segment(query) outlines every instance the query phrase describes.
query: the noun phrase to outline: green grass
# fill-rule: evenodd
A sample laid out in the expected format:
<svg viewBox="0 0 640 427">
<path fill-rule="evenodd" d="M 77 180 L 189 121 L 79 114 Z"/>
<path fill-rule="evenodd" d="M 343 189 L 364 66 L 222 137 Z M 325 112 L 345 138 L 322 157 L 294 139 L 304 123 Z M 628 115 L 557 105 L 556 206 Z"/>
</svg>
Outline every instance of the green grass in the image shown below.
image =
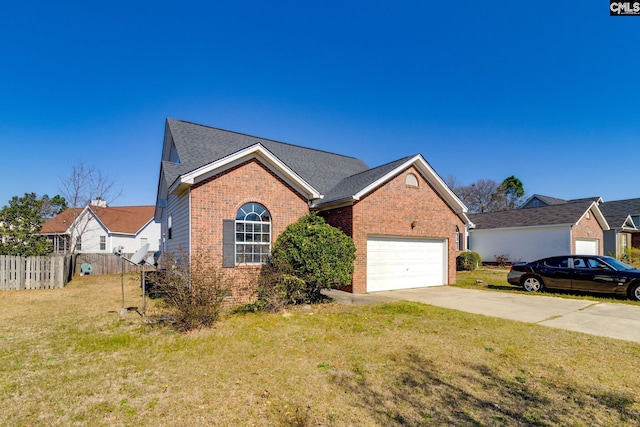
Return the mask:
<svg viewBox="0 0 640 427">
<path fill-rule="evenodd" d="M 640 375 L 637 368 L 640 348 L 637 344 L 476 315 L 414 303 L 379 304 L 368 306 L 342 306 L 334 303 L 292 310 L 284 314 L 257 314 L 227 315 L 212 328 L 183 334 L 146 322 L 133 311 L 120 318 L 120 276 L 86 276 L 74 279 L 65 289 L 48 291 L 13 291 L 0 293 L 0 425 L 25 426 L 215 425 L 299 426 L 540 425 L 638 425 L 640 421 Z M 125 281 L 127 305 L 139 305 L 139 283 L 132 279 Z M 149 302 L 149 314 L 157 313 L 153 302 Z"/>
</svg>

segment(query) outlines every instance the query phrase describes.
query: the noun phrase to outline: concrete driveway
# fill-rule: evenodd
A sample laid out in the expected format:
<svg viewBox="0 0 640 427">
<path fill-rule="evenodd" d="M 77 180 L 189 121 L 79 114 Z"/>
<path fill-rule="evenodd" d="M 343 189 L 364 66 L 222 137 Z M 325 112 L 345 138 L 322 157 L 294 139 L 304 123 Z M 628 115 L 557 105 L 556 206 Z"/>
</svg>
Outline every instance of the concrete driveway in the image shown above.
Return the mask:
<svg viewBox="0 0 640 427">
<path fill-rule="evenodd" d="M 402 300 L 411 301 L 478 314 L 537 324 L 562 329 L 636 342 L 640 342 L 640 306 L 534 295 L 519 294 L 458 288 L 452 285 L 403 290 L 379 292 L 368 294 L 352 294 L 335 290 L 326 290 L 325 294 L 341 303 L 358 305 Z"/>
</svg>

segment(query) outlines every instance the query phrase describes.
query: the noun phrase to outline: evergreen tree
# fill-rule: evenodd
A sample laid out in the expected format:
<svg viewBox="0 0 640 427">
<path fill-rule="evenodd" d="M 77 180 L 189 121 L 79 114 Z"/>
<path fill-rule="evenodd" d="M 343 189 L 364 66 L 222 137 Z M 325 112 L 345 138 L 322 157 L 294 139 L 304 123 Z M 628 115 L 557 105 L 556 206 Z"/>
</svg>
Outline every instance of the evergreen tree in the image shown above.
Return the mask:
<svg viewBox="0 0 640 427">
<path fill-rule="evenodd" d="M 14 196 L 9 203 L 0 210 L 0 255 L 29 256 L 41 256 L 50 254 L 53 248 L 51 242 L 38 234 L 44 222 L 42 214 L 44 203 L 50 200 L 48 196 L 38 199 L 35 193 L 27 193 L 22 197 Z M 57 195 L 54 199 L 60 203 Z"/>
</svg>

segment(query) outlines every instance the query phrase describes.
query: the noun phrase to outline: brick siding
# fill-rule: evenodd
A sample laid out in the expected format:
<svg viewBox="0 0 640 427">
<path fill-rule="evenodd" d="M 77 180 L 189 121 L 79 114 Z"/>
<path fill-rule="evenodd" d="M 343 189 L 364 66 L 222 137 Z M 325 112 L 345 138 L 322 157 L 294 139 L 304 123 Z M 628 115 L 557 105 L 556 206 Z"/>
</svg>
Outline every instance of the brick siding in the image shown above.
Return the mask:
<svg viewBox="0 0 640 427">
<path fill-rule="evenodd" d="M 321 213 L 329 223 L 353 238 L 356 248 L 356 256 L 352 286 L 352 293 L 366 293 L 367 261 L 366 252 L 368 236 L 389 236 L 447 240 L 448 250 L 448 283 L 456 283 L 456 258 L 460 252 L 455 250 L 456 234 L 456 225 L 462 233 L 465 228 L 464 223 L 415 168 L 411 167 L 361 199 L 349 207 L 339 208 Z M 406 185 L 406 177 L 410 172 L 418 178 L 418 187 Z"/>
<path fill-rule="evenodd" d="M 366 293 L 366 257 L 367 237 L 371 235 L 443 239 L 448 241 L 448 283 L 456 283 L 456 258 L 460 251 L 455 251 L 456 225 L 462 233 L 464 229 L 463 222 L 448 205 L 414 168 L 410 168 L 350 206 L 320 212 L 328 223 L 340 229 L 353 239 L 356 246 L 356 258 L 351 292 Z M 222 268 L 223 246 L 223 219 L 234 219 L 239 208 L 247 202 L 258 202 L 269 210 L 272 220 L 272 244 L 287 226 L 309 212 L 307 201 L 279 177 L 256 160 L 250 160 L 192 186 L 191 191 L 191 226 L 193 254 L 206 253 L 214 266 Z M 255 277 L 260 272 L 261 266 L 242 266 L 224 270 L 233 278 L 235 285 L 228 303 L 232 304 L 246 302 L 253 297 Z M 413 173 L 418 179 L 418 186 L 407 185 L 405 180 L 408 173 Z"/>
<path fill-rule="evenodd" d="M 206 253 L 216 268 L 222 268 L 223 248 L 223 219 L 235 219 L 238 209 L 244 204 L 250 202 L 260 203 L 270 212 L 272 220 L 272 233 L 271 238 L 272 244 L 289 224 L 293 223 L 308 212 L 307 200 L 302 197 L 280 178 L 256 160 L 250 160 L 235 167 L 192 186 L 191 191 L 191 216 L 192 248 L 193 254 Z M 260 270 L 261 266 L 243 266 L 223 270 L 232 277 L 236 284 L 229 302 L 234 303 L 245 302 L 250 299 L 253 292 L 251 288 L 255 272 Z"/>
<path fill-rule="evenodd" d="M 573 253 L 576 253 L 576 239 L 598 239 L 598 253 L 603 255 L 604 247 L 603 239 L 604 234 L 602 229 L 592 211 L 590 209 L 588 217 L 584 216 L 579 222 L 578 224 L 572 227 L 572 247 Z"/>
</svg>

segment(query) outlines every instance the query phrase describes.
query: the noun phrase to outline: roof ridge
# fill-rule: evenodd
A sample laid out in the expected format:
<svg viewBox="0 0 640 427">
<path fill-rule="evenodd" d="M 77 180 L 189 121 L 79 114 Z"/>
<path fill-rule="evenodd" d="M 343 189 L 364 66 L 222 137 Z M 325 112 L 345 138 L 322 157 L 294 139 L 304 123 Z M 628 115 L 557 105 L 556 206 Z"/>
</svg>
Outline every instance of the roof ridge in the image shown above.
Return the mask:
<svg viewBox="0 0 640 427">
<path fill-rule="evenodd" d="M 205 125 L 185 120 L 169 118 L 166 120 L 171 120 L 183 123 L 197 126 L 219 131 L 231 133 L 237 135 L 268 141 L 293 147 L 316 151 L 322 153 L 329 154 L 361 161 L 361 159 L 355 157 L 319 149 L 285 142 L 273 139 L 249 134 L 230 130 L 217 127 L 213 126 Z"/>
</svg>

